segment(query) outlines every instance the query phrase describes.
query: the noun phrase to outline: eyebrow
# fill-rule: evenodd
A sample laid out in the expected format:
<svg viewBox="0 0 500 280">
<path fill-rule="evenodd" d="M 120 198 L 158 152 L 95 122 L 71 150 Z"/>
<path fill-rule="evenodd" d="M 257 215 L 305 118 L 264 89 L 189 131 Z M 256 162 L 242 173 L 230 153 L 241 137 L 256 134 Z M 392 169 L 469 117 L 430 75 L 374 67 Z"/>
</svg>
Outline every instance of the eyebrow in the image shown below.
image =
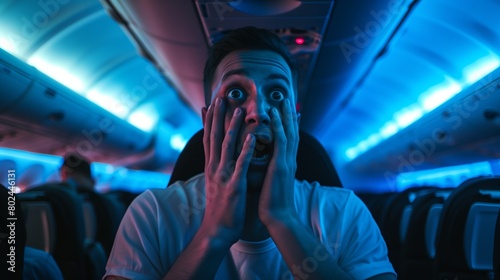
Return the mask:
<svg viewBox="0 0 500 280">
<path fill-rule="evenodd" d="M 235 69 L 224 73 L 221 79 L 221 81 L 225 81 L 228 78 L 233 75 L 236 75 L 249 76 L 249 72 L 245 69 Z"/>
<path fill-rule="evenodd" d="M 234 75 L 250 76 L 250 72 L 246 69 L 233 69 L 235 70 L 231 70 L 223 74 L 221 80 L 224 81 L 231 76 Z M 287 76 L 277 73 L 273 73 L 266 77 L 266 79 L 279 79 L 283 80 L 287 83 L 290 84 L 290 81 Z"/>
</svg>

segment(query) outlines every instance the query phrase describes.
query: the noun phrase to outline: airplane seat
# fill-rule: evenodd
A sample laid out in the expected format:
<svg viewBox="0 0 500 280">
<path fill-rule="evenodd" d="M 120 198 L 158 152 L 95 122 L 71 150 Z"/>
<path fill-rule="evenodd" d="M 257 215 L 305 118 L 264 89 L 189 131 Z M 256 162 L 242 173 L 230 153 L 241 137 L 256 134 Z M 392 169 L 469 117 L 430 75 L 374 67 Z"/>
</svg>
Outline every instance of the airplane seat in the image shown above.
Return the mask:
<svg viewBox="0 0 500 280">
<path fill-rule="evenodd" d="M 398 275 L 400 279 L 414 280 L 427 279 L 431 279 L 433 267 L 433 259 L 430 255 L 428 246 L 435 239 L 435 230 L 433 231 L 429 221 L 436 221 L 434 229 L 436 229 L 440 213 L 430 209 L 437 205 L 442 205 L 447 196 L 452 191 L 449 189 L 431 189 L 416 197 L 411 206 L 411 211 L 401 248 L 401 255 L 400 270 Z M 437 218 L 428 218 L 437 215 Z"/>
<path fill-rule="evenodd" d="M 28 246 L 53 254 L 57 237 L 56 223 L 53 210 L 50 202 L 44 199 L 43 192 L 29 192 L 24 193 L 19 193 L 18 198 L 21 203 L 21 207 L 23 212 L 27 234 L 26 246 Z"/>
<path fill-rule="evenodd" d="M 9 275 L 8 279 L 18 280 L 23 280 L 24 262 L 24 258 L 27 235 L 24 225 L 23 215 L 17 195 L 13 196 L 14 200 L 12 199 L 8 189 L 0 183 L 0 199 L 3 209 L 0 209 L 2 225 L 0 228 L 0 251 L 3 254 L 6 261 L 3 266 L 4 271 L 2 275 Z M 11 245 L 8 240 L 12 233 L 15 233 L 15 247 L 13 251 L 10 250 Z M 8 271 L 9 267 L 14 267 L 14 272 Z M 8 206 L 14 206 L 10 210 Z M 11 261 L 11 256 L 14 258 Z"/>
<path fill-rule="evenodd" d="M 56 233 L 57 237 L 54 249 L 53 255 L 65 279 L 101 279 L 105 272 L 105 268 L 107 257 L 105 252 L 99 242 L 94 239 L 95 228 L 92 228 L 93 224 L 92 220 L 96 219 L 96 214 L 92 212 L 93 208 L 89 201 L 85 197 L 63 183 L 47 183 L 42 185 L 31 188 L 25 193 L 39 193 L 43 199 L 49 201 L 52 207 L 56 223 Z"/>
<path fill-rule="evenodd" d="M 466 260 L 469 268 L 473 270 L 489 271 L 492 275 L 493 271 L 493 264 L 495 232 L 495 228 L 498 215 L 500 208 L 500 201 L 496 203 L 486 202 L 476 202 L 471 205 L 467 216 L 464 237 L 464 247 Z M 500 199 L 500 191 L 488 191 L 480 190 L 481 195 L 488 195 L 494 198 Z"/>
<path fill-rule="evenodd" d="M 50 183 L 31 188 L 27 191 L 26 195 L 33 193 L 39 196 L 38 199 L 48 201 L 52 208 L 55 219 L 57 239 L 54 246 L 53 255 L 65 279 L 84 279 L 84 246 L 85 232 L 84 221 L 81 198 L 75 193 L 69 189 L 60 186 L 60 184 L 52 184 Z"/>
<path fill-rule="evenodd" d="M 471 243 L 472 237 L 479 237 L 486 240 L 485 236 L 492 233 L 478 232 L 475 234 L 470 234 L 478 230 L 484 230 L 478 221 L 484 217 L 473 219 L 468 222 L 468 218 L 471 211 L 478 213 L 484 212 L 475 210 L 475 204 L 500 204 L 500 195 L 497 195 L 500 190 L 500 177 L 490 177 L 484 176 L 466 180 L 451 193 L 444 203 L 438 226 L 435 246 L 436 250 L 434 273 L 435 279 L 490 279 L 492 271 L 482 266 L 476 266 L 477 257 L 484 258 L 484 256 L 478 256 L 470 253 L 480 248 L 474 246 L 485 246 L 480 242 Z M 493 256 L 485 258 L 489 258 L 489 263 L 492 263 Z M 490 244 L 491 249 L 494 244 Z M 472 222 L 478 222 L 476 225 Z"/>
<path fill-rule="evenodd" d="M 394 197 L 398 194 L 394 192 L 385 192 L 387 193 L 374 194 L 373 196 L 369 197 L 365 203 L 370 212 L 371 212 L 372 216 L 379 227 L 380 228 L 382 223 L 382 219 L 384 208 L 385 205 L 394 199 Z"/>
<path fill-rule="evenodd" d="M 110 191 L 103 194 L 103 195 L 113 200 L 113 201 L 117 201 L 121 203 L 124 207 L 126 211 L 128 207 L 132 202 L 138 195 L 138 193 L 134 193 L 129 191 L 123 190 L 112 190 Z"/>
<path fill-rule="evenodd" d="M 299 130 L 299 135 L 300 139 L 297 154 L 297 169 L 295 177 L 299 180 L 303 180 L 311 182 L 316 181 L 325 186 L 343 187 L 335 168 L 328 154 L 319 141 L 305 131 Z M 203 129 L 194 134 L 188 142 L 176 161 L 168 186 L 172 185 L 175 182 L 180 180 L 184 181 L 204 171 L 205 158 L 203 144 Z"/>
<path fill-rule="evenodd" d="M 418 196 L 419 194 L 432 188 L 433 187 L 416 187 L 412 188 L 409 188 L 403 191 L 390 196 L 384 204 L 381 216 L 380 230 L 388 248 L 388 256 L 395 270 L 399 275 L 399 266 L 401 250 L 401 226 L 402 216 L 405 208 L 413 202 L 415 196 Z"/>
<path fill-rule="evenodd" d="M 497 216 L 495 230 L 495 235 L 493 257 L 493 258 L 494 280 L 500 280 L 500 212 Z"/>
<path fill-rule="evenodd" d="M 85 279 L 101 280 L 104 275 L 107 259 L 106 253 L 99 242 L 97 242 L 90 240 L 86 240 L 84 246 L 84 259 Z"/>
<path fill-rule="evenodd" d="M 84 195 L 82 195 L 83 203 L 83 209 L 85 229 L 84 253 L 85 259 L 84 263 L 86 275 L 86 279 L 101 279 L 105 273 L 105 267 L 107 259 L 106 253 L 101 245 L 97 240 L 98 224 L 97 219 L 98 215 L 94 209 L 94 205 L 90 199 Z"/>
<path fill-rule="evenodd" d="M 104 250 L 106 257 L 110 254 L 114 241 L 115 236 L 122 218 L 125 213 L 125 206 L 115 198 L 104 195 L 91 190 L 77 190 L 87 203 L 88 211 L 94 212 L 94 219 L 89 221 L 89 223 L 94 223 L 95 227 L 95 233 L 92 239 L 98 241 Z"/>
</svg>

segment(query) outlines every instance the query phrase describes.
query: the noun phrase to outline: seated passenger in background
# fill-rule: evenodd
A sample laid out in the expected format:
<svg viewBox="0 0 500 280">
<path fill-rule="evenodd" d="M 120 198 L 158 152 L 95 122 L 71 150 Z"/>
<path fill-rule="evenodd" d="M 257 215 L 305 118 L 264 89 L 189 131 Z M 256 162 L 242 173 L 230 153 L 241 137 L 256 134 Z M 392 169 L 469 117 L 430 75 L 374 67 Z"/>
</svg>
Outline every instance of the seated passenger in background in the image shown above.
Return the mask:
<svg viewBox="0 0 500 280">
<path fill-rule="evenodd" d="M 25 247 L 24 266 L 24 271 L 23 280 L 42 280 L 47 279 L 56 280 L 60 280 L 64 279 L 60 270 L 57 264 L 51 254 L 41 250 L 31 247 L 27 246 Z"/>
<path fill-rule="evenodd" d="M 94 190 L 95 181 L 92 176 L 90 163 L 87 159 L 80 155 L 75 153 L 72 153 L 65 156 L 63 163 L 60 169 L 60 175 L 63 182 L 68 185 L 75 190 Z"/>
<path fill-rule="evenodd" d="M 295 109 L 297 100 L 297 71 L 285 44 L 272 32 L 255 28 L 243 28 L 232 32 L 212 47 L 205 67 L 204 78 L 205 97 L 208 108 L 203 108 L 205 164 L 205 173 L 196 176 L 185 182 L 177 182 L 167 189 L 148 190 L 139 196 L 131 205 L 121 223 L 107 267 L 107 279 L 293 279 L 397 279 L 394 270 L 388 259 L 386 245 L 374 220 L 362 201 L 347 189 L 320 186 L 317 182 L 312 183 L 295 180 L 299 120 Z"/>
</svg>

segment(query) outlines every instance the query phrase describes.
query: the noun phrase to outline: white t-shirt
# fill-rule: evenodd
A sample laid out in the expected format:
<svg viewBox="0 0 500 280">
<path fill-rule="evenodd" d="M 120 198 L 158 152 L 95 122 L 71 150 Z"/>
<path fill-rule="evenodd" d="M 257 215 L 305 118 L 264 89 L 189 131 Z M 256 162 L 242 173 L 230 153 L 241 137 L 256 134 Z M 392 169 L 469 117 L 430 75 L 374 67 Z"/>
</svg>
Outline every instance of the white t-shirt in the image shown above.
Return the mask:
<svg viewBox="0 0 500 280">
<path fill-rule="evenodd" d="M 122 221 L 116 236 L 114 245 L 106 267 L 106 275 L 116 275 L 132 279 L 160 279 L 164 277 L 177 258 L 188 245 L 200 226 L 204 214 L 205 200 L 204 175 L 200 174 L 185 182 L 177 182 L 168 188 L 147 190 L 135 199 L 128 209 Z M 362 201 L 350 190 L 332 187 L 324 187 L 315 182 L 295 181 L 295 205 L 302 223 L 309 226 L 314 234 L 325 246 L 343 269 L 356 279 L 364 279 L 383 273 L 395 273 L 388 259 L 386 245 L 374 220 Z M 231 248 L 229 253 L 220 265 L 215 279 L 294 279 L 272 238 L 257 242 L 238 241 Z M 301 268 L 303 272 L 312 271 L 324 258 L 326 252 L 317 251 L 314 256 L 305 259 Z"/>
</svg>

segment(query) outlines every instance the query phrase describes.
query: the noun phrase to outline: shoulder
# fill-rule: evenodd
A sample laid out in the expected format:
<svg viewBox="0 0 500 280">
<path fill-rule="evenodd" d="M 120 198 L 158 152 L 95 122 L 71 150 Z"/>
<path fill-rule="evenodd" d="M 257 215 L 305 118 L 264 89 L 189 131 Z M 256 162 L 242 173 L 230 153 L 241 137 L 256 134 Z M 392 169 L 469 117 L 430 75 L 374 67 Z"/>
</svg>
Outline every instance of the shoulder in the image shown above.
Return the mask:
<svg viewBox="0 0 500 280">
<path fill-rule="evenodd" d="M 362 201 L 356 196 L 352 190 L 342 188 L 321 186 L 316 182 L 311 183 L 303 181 L 296 181 L 295 190 L 295 203 L 296 211 L 303 223 L 311 226 L 314 232 L 319 236 L 326 235 L 326 236 L 339 234 L 343 236 L 349 231 L 359 226 L 366 222 L 370 222 L 371 215 Z"/>
<path fill-rule="evenodd" d="M 204 193 L 204 187 L 205 179 L 203 173 L 195 176 L 186 181 L 178 181 L 166 188 L 157 188 L 149 189 L 140 194 L 133 202 L 132 204 L 150 203 L 157 204 L 164 204 L 162 202 L 167 202 L 173 200 L 189 200 L 190 197 L 200 195 Z"/>
<path fill-rule="evenodd" d="M 364 203 L 356 196 L 352 190 L 343 188 L 328 186 L 322 186 L 317 182 L 313 182 L 301 181 L 295 180 L 295 194 L 296 200 L 302 198 L 307 198 L 312 201 L 316 203 L 322 203 L 316 205 L 321 205 L 333 207 L 340 209 L 344 209 L 347 207 L 351 208 L 355 208 L 364 207 Z"/>
<path fill-rule="evenodd" d="M 145 191 L 136 198 L 129 207 L 127 211 L 129 216 L 133 217 L 136 221 L 142 218 L 149 217 L 149 222 L 156 221 L 156 222 L 163 221 L 161 224 L 164 226 L 167 220 L 170 223 L 186 223 L 193 225 L 197 223 L 191 223 L 199 220 L 200 214 L 204 212 L 205 200 L 205 179 L 203 174 L 199 174 L 186 181 L 180 181 L 176 182 L 167 188 L 161 189 L 149 189 Z"/>
</svg>

